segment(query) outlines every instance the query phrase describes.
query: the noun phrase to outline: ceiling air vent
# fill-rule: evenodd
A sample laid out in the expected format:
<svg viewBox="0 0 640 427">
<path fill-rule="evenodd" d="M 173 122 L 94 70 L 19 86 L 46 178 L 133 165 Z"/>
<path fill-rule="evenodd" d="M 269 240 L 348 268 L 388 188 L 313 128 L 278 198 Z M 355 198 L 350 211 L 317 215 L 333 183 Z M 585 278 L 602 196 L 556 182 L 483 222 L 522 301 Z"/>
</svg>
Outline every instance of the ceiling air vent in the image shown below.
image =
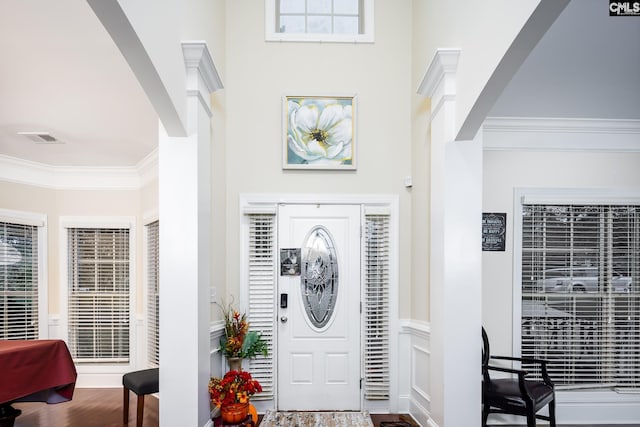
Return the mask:
<svg viewBox="0 0 640 427">
<path fill-rule="evenodd" d="M 27 138 L 36 143 L 43 144 L 63 144 L 64 142 L 59 140 L 48 132 L 17 132 L 18 134 Z"/>
</svg>

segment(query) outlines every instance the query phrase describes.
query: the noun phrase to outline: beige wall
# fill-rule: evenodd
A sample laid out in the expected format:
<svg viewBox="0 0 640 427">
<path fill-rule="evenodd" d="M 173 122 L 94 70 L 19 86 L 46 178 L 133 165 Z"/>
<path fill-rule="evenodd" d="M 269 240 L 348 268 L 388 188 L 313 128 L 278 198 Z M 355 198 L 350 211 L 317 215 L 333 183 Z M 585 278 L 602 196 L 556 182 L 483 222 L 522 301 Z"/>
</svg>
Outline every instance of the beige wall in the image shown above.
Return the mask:
<svg viewBox="0 0 640 427">
<path fill-rule="evenodd" d="M 60 314 L 60 217 L 67 216 L 105 217 L 112 216 L 130 216 L 136 218 L 136 261 L 134 285 L 137 289 L 137 315 L 143 314 L 143 276 L 144 268 L 142 260 L 143 254 L 143 216 L 152 211 L 157 204 L 157 184 L 151 184 L 140 190 L 58 190 L 29 185 L 4 182 L 0 182 L 0 209 L 23 211 L 46 215 L 48 228 L 47 243 L 49 315 L 55 316 Z"/>
<path fill-rule="evenodd" d="M 403 178 L 410 174 L 411 113 L 410 106 L 412 89 L 410 79 L 411 49 L 411 2 L 376 2 L 375 44 L 296 43 L 264 42 L 264 3 L 253 0 L 227 1 L 227 38 L 225 92 L 226 99 L 227 219 L 227 292 L 239 294 L 239 246 L 239 195 L 245 193 L 270 193 L 379 194 L 398 195 L 400 200 L 400 317 L 410 316 L 410 192 L 404 188 Z M 282 139 L 282 95 L 318 95 L 357 95 L 357 171 L 283 171 L 281 167 Z"/>
<path fill-rule="evenodd" d="M 505 252 L 483 252 L 483 323 L 491 333 L 492 352 L 499 354 L 511 354 L 513 325 L 512 309 L 513 285 L 514 188 L 523 187 L 558 188 L 590 188 L 594 189 L 607 188 L 614 190 L 640 188 L 640 153 L 565 152 L 485 151 L 484 156 L 483 211 L 488 212 L 507 212 L 507 243 Z"/>
</svg>

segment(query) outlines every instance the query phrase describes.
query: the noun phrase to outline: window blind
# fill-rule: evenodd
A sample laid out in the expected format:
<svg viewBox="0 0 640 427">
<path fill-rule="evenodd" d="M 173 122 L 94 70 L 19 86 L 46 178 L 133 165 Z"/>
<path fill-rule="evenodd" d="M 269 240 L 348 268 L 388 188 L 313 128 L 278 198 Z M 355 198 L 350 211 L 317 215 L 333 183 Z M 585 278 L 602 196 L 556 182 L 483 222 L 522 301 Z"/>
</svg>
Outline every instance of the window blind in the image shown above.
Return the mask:
<svg viewBox="0 0 640 427">
<path fill-rule="evenodd" d="M 38 227 L 33 225 L 25 225 L 0 221 L 0 339 L 35 339 L 39 338 L 38 323 Z"/>
<path fill-rule="evenodd" d="M 640 290 L 638 286 L 640 270 L 640 206 L 628 205 L 563 205 L 523 204 L 522 241 L 522 339 L 521 348 L 522 356 L 543 358 L 550 361 L 549 370 L 552 378 L 559 388 L 575 388 L 610 387 L 631 389 L 640 387 Z M 533 366 L 522 365 L 529 371 Z"/>
<path fill-rule="evenodd" d="M 147 353 L 148 363 L 153 367 L 159 366 L 159 221 L 154 221 L 146 226 L 147 236 L 146 240 L 147 252 L 147 263 L 146 267 L 147 271 Z"/>
<path fill-rule="evenodd" d="M 129 229 L 110 229 L 68 228 L 68 343 L 71 354 L 77 363 L 129 363 L 130 304 L 129 287 Z"/>
<path fill-rule="evenodd" d="M 254 396 L 251 400 L 269 400 L 275 397 L 275 385 L 274 370 L 275 366 L 274 353 L 275 326 L 274 322 L 275 314 L 276 263 L 275 214 L 249 214 L 248 275 L 248 300 L 249 306 L 248 317 L 252 330 L 259 332 L 268 344 L 268 357 L 260 355 L 250 361 L 250 369 L 252 376 L 260 382 L 264 391 Z"/>
<path fill-rule="evenodd" d="M 388 399 L 390 394 L 389 363 L 389 263 L 389 215 L 365 215 L 364 272 L 364 334 L 364 394 L 366 399 L 373 400 L 381 400 Z"/>
</svg>

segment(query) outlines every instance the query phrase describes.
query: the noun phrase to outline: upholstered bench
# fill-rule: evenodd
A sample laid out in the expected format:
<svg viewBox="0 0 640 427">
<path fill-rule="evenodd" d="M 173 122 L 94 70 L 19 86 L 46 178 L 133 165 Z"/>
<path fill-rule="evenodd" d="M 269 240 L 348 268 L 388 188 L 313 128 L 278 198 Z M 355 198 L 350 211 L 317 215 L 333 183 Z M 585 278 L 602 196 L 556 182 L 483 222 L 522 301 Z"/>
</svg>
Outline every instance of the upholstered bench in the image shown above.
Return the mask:
<svg viewBox="0 0 640 427">
<path fill-rule="evenodd" d="M 123 385 L 124 389 L 123 398 L 123 424 L 128 425 L 129 399 L 129 390 L 133 391 L 137 396 L 137 416 L 136 427 L 142 427 L 144 407 L 144 396 L 148 394 L 157 393 L 159 390 L 159 368 L 152 368 L 128 373 L 123 376 Z"/>
</svg>

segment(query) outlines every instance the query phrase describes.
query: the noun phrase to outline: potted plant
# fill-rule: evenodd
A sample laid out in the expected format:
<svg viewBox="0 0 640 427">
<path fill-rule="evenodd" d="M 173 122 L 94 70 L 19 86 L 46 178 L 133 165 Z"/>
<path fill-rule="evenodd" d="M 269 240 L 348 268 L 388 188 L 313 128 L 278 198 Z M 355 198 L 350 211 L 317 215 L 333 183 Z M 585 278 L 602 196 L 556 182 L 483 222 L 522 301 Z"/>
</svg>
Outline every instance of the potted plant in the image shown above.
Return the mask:
<svg viewBox="0 0 640 427">
<path fill-rule="evenodd" d="M 247 358 L 255 358 L 259 353 L 266 357 L 268 354 L 268 348 L 267 343 L 258 332 L 249 330 L 249 324 L 246 314 L 233 309 L 231 305 L 220 306 L 224 316 L 225 326 L 225 335 L 221 337 L 219 350 L 226 356 L 229 362 L 230 369 L 235 370 L 241 370 L 241 360 Z"/>
<path fill-rule="evenodd" d="M 243 371 L 231 370 L 225 374 L 223 378 L 212 377 L 208 385 L 208 389 L 211 402 L 220 409 L 223 421 L 230 424 L 235 424 L 239 423 L 245 419 L 249 412 L 249 399 L 253 394 L 261 392 L 262 388 L 259 382 L 253 378 L 249 372 Z"/>
</svg>

